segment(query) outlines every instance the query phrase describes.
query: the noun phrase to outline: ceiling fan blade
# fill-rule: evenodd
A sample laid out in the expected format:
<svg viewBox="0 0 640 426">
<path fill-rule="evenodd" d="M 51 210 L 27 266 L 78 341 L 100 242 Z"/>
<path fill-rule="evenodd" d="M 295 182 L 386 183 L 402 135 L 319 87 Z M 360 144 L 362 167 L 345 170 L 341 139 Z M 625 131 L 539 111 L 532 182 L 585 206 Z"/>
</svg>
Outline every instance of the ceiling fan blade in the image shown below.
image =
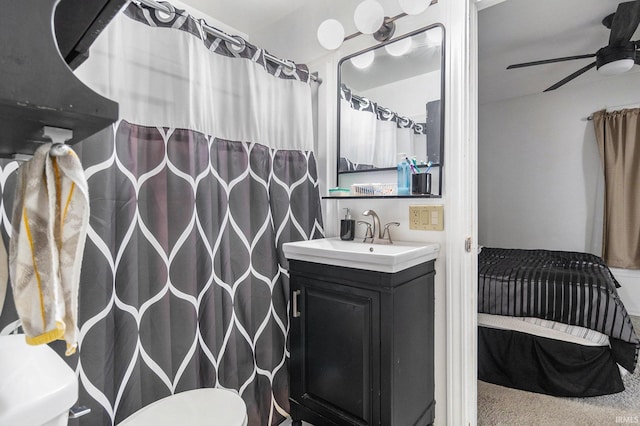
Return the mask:
<svg viewBox="0 0 640 426">
<path fill-rule="evenodd" d="M 609 46 L 621 46 L 627 44 L 640 24 L 640 0 L 635 0 L 622 3 L 619 4 L 613 19 L 609 41 Z"/>
<path fill-rule="evenodd" d="M 594 54 L 588 54 L 573 56 L 564 57 L 544 60 L 535 61 L 517 64 L 509 65 L 506 69 L 511 69 L 546 64 L 574 60 L 578 59 L 591 58 L 596 56 L 595 52 Z"/>
<path fill-rule="evenodd" d="M 582 74 L 586 72 L 592 68 L 596 66 L 596 62 L 594 62 L 580 69 L 562 80 L 553 85 L 545 90 L 543 91 L 545 92 L 557 89 L 558 88 L 577 77 Z"/>
</svg>

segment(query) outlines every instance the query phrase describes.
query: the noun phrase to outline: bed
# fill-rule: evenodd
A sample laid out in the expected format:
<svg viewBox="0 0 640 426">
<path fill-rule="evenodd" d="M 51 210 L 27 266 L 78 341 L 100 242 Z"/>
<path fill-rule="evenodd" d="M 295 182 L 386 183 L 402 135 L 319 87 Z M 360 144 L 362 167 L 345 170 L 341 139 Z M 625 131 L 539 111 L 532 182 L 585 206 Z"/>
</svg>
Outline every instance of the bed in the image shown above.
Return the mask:
<svg viewBox="0 0 640 426">
<path fill-rule="evenodd" d="M 637 362 L 640 343 L 628 314 L 617 293 L 618 283 L 602 259 L 591 254 L 559 251 L 489 248 L 485 247 L 479 252 L 478 307 L 478 378 L 483 381 L 513 388 L 559 396 L 585 397 L 616 393 L 624 390 L 620 368 L 632 373 Z"/>
</svg>

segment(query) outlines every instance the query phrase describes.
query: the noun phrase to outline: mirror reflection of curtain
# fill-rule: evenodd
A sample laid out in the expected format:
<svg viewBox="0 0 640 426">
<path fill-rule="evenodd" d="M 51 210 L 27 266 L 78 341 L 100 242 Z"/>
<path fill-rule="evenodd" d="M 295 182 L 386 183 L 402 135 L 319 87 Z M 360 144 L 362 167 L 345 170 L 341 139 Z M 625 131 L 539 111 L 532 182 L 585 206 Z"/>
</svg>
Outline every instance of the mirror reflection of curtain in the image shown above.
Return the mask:
<svg viewBox="0 0 640 426">
<path fill-rule="evenodd" d="M 368 111 L 363 111 L 352 108 L 347 100 L 341 99 L 341 113 L 340 140 L 346 142 L 341 144 L 341 156 L 351 163 L 354 169 L 358 169 L 364 167 L 370 167 L 374 164 L 375 146 L 374 142 L 377 136 L 377 122 L 375 114 Z"/>
<path fill-rule="evenodd" d="M 640 111 L 640 107 L 611 112 L 599 111 L 592 115 L 605 178 L 603 239 L 602 244 L 602 257 L 609 266 L 631 269 L 640 269 Z"/>
<path fill-rule="evenodd" d="M 88 86 L 119 103 L 121 121 L 73 147 L 83 162 L 89 186 L 91 217 L 82 270 L 79 297 L 80 348 L 77 355 L 66 359 L 79 375 L 79 403 L 91 408 L 91 413 L 77 420 L 75 425 L 115 425 L 145 405 L 172 394 L 201 387 L 221 387 L 237 391 L 246 402 L 250 426 L 280 424 L 289 409 L 287 350 L 289 291 L 286 260 L 280 250 L 284 242 L 321 237 L 323 232 L 312 132 L 311 92 L 306 67 L 299 65 L 293 73 L 266 61 L 263 50 L 249 44 L 241 53 L 214 36 L 205 36 L 201 23 L 182 11 L 167 20 L 159 20 L 153 9 L 131 3 L 109 25 L 92 46 L 90 58 L 75 72 Z M 4 211 L 11 211 L 16 162 L 0 162 L 0 179 Z M 6 306 L 0 320 L 1 334 L 15 330 L 15 308 Z M 1 214 L 4 232 L 10 228 L 6 214 Z"/>
<path fill-rule="evenodd" d="M 417 123 L 373 102 L 366 98 L 355 95 L 344 84 L 341 91 L 340 112 L 341 121 L 340 126 L 340 138 L 341 142 L 340 155 L 343 159 L 340 171 L 395 167 L 400 159 L 398 154 L 403 154 L 410 157 L 416 156 L 419 161 L 426 161 L 427 157 L 426 136 L 426 123 Z"/>
</svg>

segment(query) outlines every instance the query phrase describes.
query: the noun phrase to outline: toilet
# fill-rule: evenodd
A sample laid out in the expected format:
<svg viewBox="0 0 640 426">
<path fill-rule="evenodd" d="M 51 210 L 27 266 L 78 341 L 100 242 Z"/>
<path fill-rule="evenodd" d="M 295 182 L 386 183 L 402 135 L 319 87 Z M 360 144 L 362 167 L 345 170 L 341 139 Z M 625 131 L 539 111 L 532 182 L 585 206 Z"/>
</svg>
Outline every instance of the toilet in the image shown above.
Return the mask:
<svg viewBox="0 0 640 426">
<path fill-rule="evenodd" d="M 237 393 L 229 390 L 213 388 L 202 388 L 178 393 L 159 400 L 137 411 L 122 422 L 117 426 L 145 426 L 149 425 L 160 426 L 188 425 L 193 426 L 247 426 L 248 420 L 245 403 Z"/>
<path fill-rule="evenodd" d="M 78 398 L 78 380 L 73 370 L 47 345 L 32 346 L 27 344 L 23 334 L 0 336 L 0 425 L 25 426 L 62 426 L 67 425 L 70 408 L 74 405 Z"/>
<path fill-rule="evenodd" d="M 26 343 L 24 334 L 0 336 L 0 425 L 23 426 L 64 426 L 68 424 L 69 410 L 78 400 L 78 380 L 74 372 L 55 351 L 46 345 L 31 346 Z M 234 391 L 222 389 L 204 388 L 179 393 L 159 400 L 137 411 L 119 424 L 123 426 L 174 425 L 246 426 L 248 422 L 246 406 L 241 397 Z"/>
</svg>

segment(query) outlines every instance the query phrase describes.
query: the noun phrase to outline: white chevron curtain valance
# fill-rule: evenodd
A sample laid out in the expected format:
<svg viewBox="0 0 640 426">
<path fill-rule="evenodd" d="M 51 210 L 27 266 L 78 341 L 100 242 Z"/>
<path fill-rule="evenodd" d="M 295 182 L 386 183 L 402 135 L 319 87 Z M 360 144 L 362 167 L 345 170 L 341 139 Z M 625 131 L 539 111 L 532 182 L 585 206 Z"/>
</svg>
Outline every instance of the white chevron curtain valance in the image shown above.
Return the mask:
<svg viewBox="0 0 640 426">
<path fill-rule="evenodd" d="M 309 71 L 305 65 L 297 65 L 294 72 L 267 61 L 264 55 L 265 51 L 247 42 L 243 51 L 237 52 L 233 46 L 207 33 L 202 29 L 203 21 L 192 18 L 185 11 L 177 10 L 175 17 L 167 22 L 159 20 L 155 9 L 130 4 L 127 9 L 113 20 L 92 46 L 89 59 L 74 72 L 83 82 L 101 94 L 119 103 L 120 117 L 141 125 L 187 128 L 228 140 L 257 141 L 271 148 L 313 150 L 313 130 Z M 295 118 L 295 125 L 282 125 Z"/>
</svg>

